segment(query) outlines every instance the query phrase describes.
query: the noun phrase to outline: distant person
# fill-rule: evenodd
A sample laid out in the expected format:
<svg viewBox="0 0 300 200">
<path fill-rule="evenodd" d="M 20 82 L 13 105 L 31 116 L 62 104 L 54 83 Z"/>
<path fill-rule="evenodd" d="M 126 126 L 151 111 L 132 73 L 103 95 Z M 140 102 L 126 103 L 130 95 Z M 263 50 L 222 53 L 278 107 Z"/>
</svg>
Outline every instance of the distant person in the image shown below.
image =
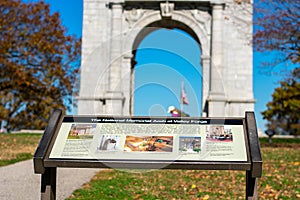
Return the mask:
<svg viewBox="0 0 300 200">
<path fill-rule="evenodd" d="M 185 113 L 180 111 L 180 110 L 173 106 L 169 106 L 168 110 L 168 114 L 169 112 L 172 116 L 173 117 L 189 117 L 189 115 Z"/>
<path fill-rule="evenodd" d="M 7 133 L 7 129 L 4 127 L 3 127 L 0 129 L 0 133 Z"/>
</svg>

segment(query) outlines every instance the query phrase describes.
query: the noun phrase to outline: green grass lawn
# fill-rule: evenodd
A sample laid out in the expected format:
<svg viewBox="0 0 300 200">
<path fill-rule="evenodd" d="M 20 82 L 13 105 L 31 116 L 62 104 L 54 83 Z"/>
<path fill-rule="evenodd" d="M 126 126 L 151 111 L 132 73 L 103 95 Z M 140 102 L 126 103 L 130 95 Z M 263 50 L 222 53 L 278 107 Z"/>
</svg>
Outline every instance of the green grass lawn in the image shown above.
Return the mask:
<svg viewBox="0 0 300 200">
<path fill-rule="evenodd" d="M 27 160 L 32 158 L 38 144 L 41 137 L 41 134 L 0 134 L 0 166 L 3 166 L 15 163 L 20 161 Z"/>
<path fill-rule="evenodd" d="M 92 181 L 87 183 L 80 189 L 74 192 L 70 199 L 131 199 L 135 200 L 140 199 L 150 200 L 159 199 L 238 199 L 245 199 L 245 172 L 241 171 L 210 171 L 188 170 L 163 170 L 145 171 L 103 170 L 93 177 Z M 271 145 L 262 145 L 263 165 L 263 173 L 262 177 L 259 181 L 258 187 L 259 193 L 259 199 L 300 199 L 300 145 L 296 143 L 286 145 L 286 147 L 280 143 L 281 147 L 268 147 Z"/>
<path fill-rule="evenodd" d="M 134 200 L 141 199 L 183 199 L 245 199 L 245 172 L 241 171 L 209 171 L 187 170 L 167 170 L 137 171 L 103 170 L 94 176 L 90 182 L 83 185 L 81 189 L 76 190 L 69 199 L 130 199 Z M 273 139 L 274 144 L 268 144 L 264 138 L 261 141 L 263 160 L 263 174 L 258 185 L 259 195 L 259 199 L 300 199 L 300 140 L 287 140 Z M 0 166 L 11 164 L 22 160 L 31 159 L 35 151 L 41 136 L 40 134 L 0 134 Z"/>
</svg>

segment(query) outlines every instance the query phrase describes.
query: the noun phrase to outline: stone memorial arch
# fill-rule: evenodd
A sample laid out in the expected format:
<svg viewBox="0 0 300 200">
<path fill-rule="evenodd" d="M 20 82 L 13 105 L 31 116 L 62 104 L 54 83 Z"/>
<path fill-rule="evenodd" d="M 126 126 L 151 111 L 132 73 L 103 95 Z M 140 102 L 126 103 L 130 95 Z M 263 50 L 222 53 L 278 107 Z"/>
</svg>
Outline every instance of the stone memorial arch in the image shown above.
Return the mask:
<svg viewBox="0 0 300 200">
<path fill-rule="evenodd" d="M 255 101 L 253 96 L 252 79 L 252 7 L 250 0 L 175 0 L 171 1 L 145 0 L 84 0 L 81 77 L 80 84 L 80 92 L 78 98 L 78 114 L 134 115 L 133 111 L 134 101 L 134 76 L 135 54 L 140 42 L 150 33 L 160 28 L 181 29 L 189 34 L 200 44 L 201 52 L 202 80 L 202 104 L 203 116 L 244 116 L 244 112 L 254 110 Z"/>
</svg>

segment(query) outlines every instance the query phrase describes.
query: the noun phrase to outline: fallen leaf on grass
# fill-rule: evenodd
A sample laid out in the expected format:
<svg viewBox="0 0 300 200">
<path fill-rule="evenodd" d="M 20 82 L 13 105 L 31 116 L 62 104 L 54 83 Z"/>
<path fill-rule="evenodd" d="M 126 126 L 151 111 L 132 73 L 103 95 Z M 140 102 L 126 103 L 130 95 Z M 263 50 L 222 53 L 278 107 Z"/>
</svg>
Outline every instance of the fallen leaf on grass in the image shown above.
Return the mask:
<svg viewBox="0 0 300 200">
<path fill-rule="evenodd" d="M 192 190 L 187 193 L 190 195 L 195 195 L 196 193 L 196 191 L 192 191 Z"/>
<path fill-rule="evenodd" d="M 138 198 L 142 195 L 139 194 L 136 194 L 134 197 L 134 200 L 140 199 Z"/>
<path fill-rule="evenodd" d="M 91 187 L 89 183 L 87 183 L 82 186 L 84 187 L 82 188 L 87 189 Z"/>
</svg>

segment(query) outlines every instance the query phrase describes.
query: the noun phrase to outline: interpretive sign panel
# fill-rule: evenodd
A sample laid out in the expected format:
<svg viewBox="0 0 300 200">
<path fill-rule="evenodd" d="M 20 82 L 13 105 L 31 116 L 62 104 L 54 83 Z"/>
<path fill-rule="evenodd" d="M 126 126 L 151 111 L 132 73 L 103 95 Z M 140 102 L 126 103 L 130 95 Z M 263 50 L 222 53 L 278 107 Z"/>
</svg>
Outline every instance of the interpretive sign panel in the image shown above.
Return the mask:
<svg viewBox="0 0 300 200">
<path fill-rule="evenodd" d="M 246 138 L 243 119 L 216 119 L 176 118 L 152 118 L 104 117 L 79 117 L 65 116 L 62 121 L 54 144 L 50 154 L 49 159 L 73 159 L 122 160 L 126 159 L 131 160 L 185 161 L 243 161 L 247 162 L 249 158 L 247 154 L 246 143 Z"/>
<path fill-rule="evenodd" d="M 63 116 L 61 110 L 54 110 L 35 153 L 33 160 L 35 173 L 41 173 L 41 199 L 56 199 L 56 175 L 58 167 L 108 168 L 143 169 L 168 169 L 213 170 L 246 170 L 246 199 L 257 199 L 257 180 L 262 174 L 262 160 L 254 112 L 245 112 L 245 118 L 179 118 L 127 117 L 83 116 Z"/>
</svg>

